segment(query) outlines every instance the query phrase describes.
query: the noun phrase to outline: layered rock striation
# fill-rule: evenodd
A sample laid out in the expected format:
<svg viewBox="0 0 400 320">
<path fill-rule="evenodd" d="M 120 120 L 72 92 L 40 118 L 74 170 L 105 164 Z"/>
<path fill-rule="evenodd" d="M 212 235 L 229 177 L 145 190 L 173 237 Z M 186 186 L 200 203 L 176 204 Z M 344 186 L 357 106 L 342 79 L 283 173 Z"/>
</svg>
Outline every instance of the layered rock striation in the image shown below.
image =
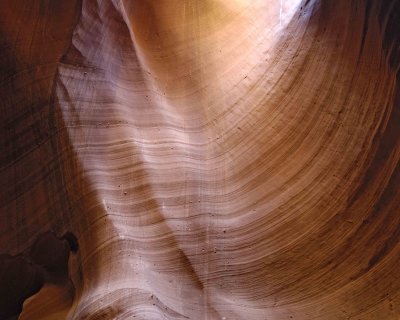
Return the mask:
<svg viewBox="0 0 400 320">
<path fill-rule="evenodd" d="M 400 315 L 400 165 L 400 38 L 400 2 L 396 0 L 335 0 L 274 1 L 256 0 L 126 0 L 94 1 L 15 0 L 0 2 L 0 319 L 44 319 L 335 319 L 398 319 Z"/>
</svg>

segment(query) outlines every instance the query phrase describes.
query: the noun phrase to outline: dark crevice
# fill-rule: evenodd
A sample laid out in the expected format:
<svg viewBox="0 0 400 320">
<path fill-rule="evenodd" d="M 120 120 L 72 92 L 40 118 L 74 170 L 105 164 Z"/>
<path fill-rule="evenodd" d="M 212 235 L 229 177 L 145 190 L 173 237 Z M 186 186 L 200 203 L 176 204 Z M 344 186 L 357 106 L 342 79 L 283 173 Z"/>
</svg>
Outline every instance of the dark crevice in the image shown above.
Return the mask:
<svg viewBox="0 0 400 320">
<path fill-rule="evenodd" d="M 370 19 L 371 7 L 372 3 L 371 0 L 367 0 L 365 7 L 364 21 L 363 26 L 362 36 L 360 48 L 358 57 L 358 61 L 360 61 L 365 44 L 365 40 L 368 32 L 369 20 Z"/>
<path fill-rule="evenodd" d="M 79 246 L 78 241 L 76 237 L 73 233 L 69 232 L 68 232 L 61 238 L 66 240 L 70 248 L 71 252 L 75 253 L 79 250 Z"/>
<path fill-rule="evenodd" d="M 43 270 L 31 263 L 22 256 L 18 256 L 0 255 L 0 319 L 7 319 L 18 316 L 22 310 L 23 303 L 26 299 L 35 294 L 40 290 L 44 282 Z"/>
<path fill-rule="evenodd" d="M 45 283 L 49 283 L 60 286 L 70 281 L 68 273 L 68 263 L 70 252 L 76 253 L 79 249 L 78 241 L 74 233 L 68 232 L 63 237 L 57 237 L 54 233 L 49 232 L 40 235 L 32 246 L 27 250 L 19 255 L 13 256 L 6 254 L 0 255 L 0 319 L 9 319 L 16 318 L 21 313 L 24 301 L 35 294 L 38 293 Z"/>
<path fill-rule="evenodd" d="M 383 47 L 388 57 L 388 61 L 389 65 L 394 72 L 398 73 L 400 65 L 400 34 L 398 31 L 400 27 L 400 1 L 396 0 L 388 1 L 383 1 L 380 9 L 379 16 L 379 22 L 381 27 L 383 31 Z M 399 77 L 397 73 L 397 82 L 399 82 Z"/>
</svg>

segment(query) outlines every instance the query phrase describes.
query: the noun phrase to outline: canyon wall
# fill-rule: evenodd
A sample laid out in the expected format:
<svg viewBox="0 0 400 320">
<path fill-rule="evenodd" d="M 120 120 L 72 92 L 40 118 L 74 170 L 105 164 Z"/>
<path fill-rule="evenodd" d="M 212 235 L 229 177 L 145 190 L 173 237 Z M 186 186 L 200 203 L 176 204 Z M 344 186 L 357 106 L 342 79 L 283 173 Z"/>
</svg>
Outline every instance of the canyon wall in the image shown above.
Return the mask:
<svg viewBox="0 0 400 320">
<path fill-rule="evenodd" d="M 322 319 L 400 319 L 400 71 L 400 2 L 396 0 L 307 0 L 301 1 L 231 0 L 86 0 L 80 1 L 18 0 L 0 2 L 0 319 L 80 319 Z"/>
</svg>

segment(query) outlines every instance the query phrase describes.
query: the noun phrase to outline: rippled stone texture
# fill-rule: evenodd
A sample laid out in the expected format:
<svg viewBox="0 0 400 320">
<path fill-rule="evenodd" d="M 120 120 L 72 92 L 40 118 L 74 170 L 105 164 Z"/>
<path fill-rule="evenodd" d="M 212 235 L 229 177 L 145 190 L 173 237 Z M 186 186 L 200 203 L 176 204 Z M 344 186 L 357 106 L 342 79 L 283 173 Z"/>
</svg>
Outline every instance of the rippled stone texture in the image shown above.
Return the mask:
<svg viewBox="0 0 400 320">
<path fill-rule="evenodd" d="M 398 319 L 400 315 L 400 187 L 400 71 L 400 2 L 396 0 L 309 0 L 299 1 L 233 0 L 85 0 L 81 1 L 17 0 L 0 2 L 0 166 L 0 318 L 15 319 L 22 308 L 21 319 L 333 319 Z"/>
</svg>

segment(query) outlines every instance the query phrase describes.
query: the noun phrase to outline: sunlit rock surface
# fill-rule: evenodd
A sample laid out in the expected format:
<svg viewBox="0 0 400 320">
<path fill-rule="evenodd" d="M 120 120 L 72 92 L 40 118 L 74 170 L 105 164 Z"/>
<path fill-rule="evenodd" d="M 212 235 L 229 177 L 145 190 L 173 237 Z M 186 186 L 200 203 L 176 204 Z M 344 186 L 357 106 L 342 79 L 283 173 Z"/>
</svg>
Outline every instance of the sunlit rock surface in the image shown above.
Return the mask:
<svg viewBox="0 0 400 320">
<path fill-rule="evenodd" d="M 0 319 L 84 319 L 321 319 L 400 319 L 400 71 L 400 4 L 399 0 L 270 0 L 82 0 L 15 0 L 0 2 Z"/>
</svg>

